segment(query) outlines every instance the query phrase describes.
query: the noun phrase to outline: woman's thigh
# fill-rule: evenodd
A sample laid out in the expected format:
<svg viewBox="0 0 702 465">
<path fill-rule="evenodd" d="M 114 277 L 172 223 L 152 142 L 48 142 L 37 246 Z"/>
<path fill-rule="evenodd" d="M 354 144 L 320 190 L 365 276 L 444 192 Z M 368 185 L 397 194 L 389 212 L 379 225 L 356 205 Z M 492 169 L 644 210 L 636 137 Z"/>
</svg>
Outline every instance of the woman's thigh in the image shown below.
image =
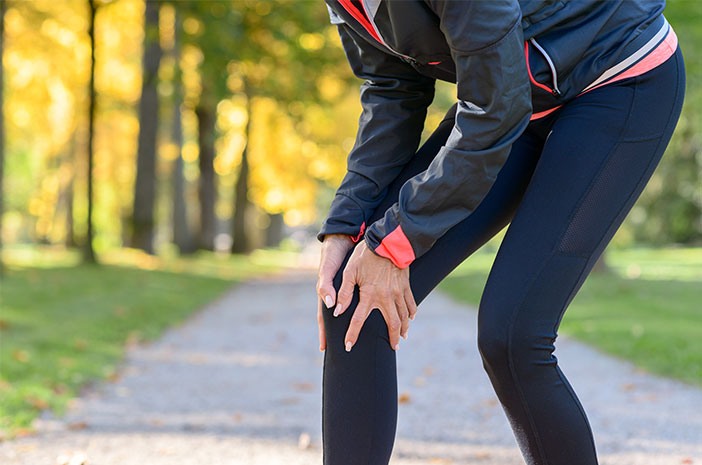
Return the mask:
<svg viewBox="0 0 702 465">
<path fill-rule="evenodd" d="M 680 113 L 684 91 L 684 70 L 679 50 L 669 60 L 643 75 L 599 88 L 575 99 L 554 114 L 552 127 L 529 185 L 500 246 L 483 294 L 479 316 L 479 330 L 485 338 L 508 340 L 512 328 L 546 337 L 545 343 L 555 336 L 562 314 L 639 196 L 655 169 L 669 141 Z"/>
</svg>

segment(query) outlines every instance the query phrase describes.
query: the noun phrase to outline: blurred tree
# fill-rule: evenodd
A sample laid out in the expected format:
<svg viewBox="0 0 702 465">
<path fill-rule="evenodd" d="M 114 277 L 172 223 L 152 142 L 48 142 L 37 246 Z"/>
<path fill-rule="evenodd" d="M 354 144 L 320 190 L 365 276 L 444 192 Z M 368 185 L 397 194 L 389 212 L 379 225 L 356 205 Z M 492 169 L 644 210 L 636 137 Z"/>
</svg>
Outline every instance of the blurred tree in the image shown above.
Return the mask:
<svg viewBox="0 0 702 465">
<path fill-rule="evenodd" d="M 87 211 L 87 232 L 83 249 L 83 258 L 85 262 L 92 263 L 96 263 L 95 255 L 93 245 L 94 232 L 93 231 L 93 181 L 94 149 L 93 144 L 95 120 L 95 21 L 97 6 L 95 0 L 88 0 L 89 10 L 89 19 L 88 34 L 90 41 L 90 66 L 88 122 L 89 121 L 88 131 L 87 154 Z"/>
<path fill-rule="evenodd" d="M 200 53 L 199 74 L 200 72 L 199 95 L 194 105 L 194 112 L 197 118 L 198 136 L 198 164 L 200 172 L 198 187 L 200 218 L 197 239 L 198 247 L 213 251 L 217 224 L 215 207 L 217 200 L 218 184 L 214 163 L 216 155 L 215 150 L 217 111 L 217 103 L 228 96 L 226 71 L 228 62 L 234 58 L 245 43 L 240 33 L 240 19 L 239 14 L 230 2 L 175 2 L 174 4 L 183 17 L 184 43 L 197 48 Z"/>
<path fill-rule="evenodd" d="M 252 115 L 252 107 L 251 103 L 252 97 L 250 89 L 246 83 L 246 77 L 243 80 L 243 91 L 245 98 L 246 123 L 244 131 L 246 141 L 242 151 L 240 165 L 234 191 L 234 207 L 232 217 L 232 239 L 231 253 L 247 253 L 250 249 L 250 245 L 247 232 L 246 223 L 246 213 L 250 206 L 250 202 L 248 197 L 249 191 L 249 161 L 248 163 L 249 151 L 250 131 Z"/>
<path fill-rule="evenodd" d="M 341 47 L 322 32 L 336 33 L 335 27 L 330 25 L 326 8 L 315 2 L 282 2 L 261 1 L 250 3 L 237 3 L 235 7 L 242 12 L 242 29 L 247 40 L 247 47 L 240 52 L 235 66 L 230 66 L 231 91 L 244 94 L 248 118 L 244 134 L 246 142 L 239 167 L 234 198 L 232 225 L 232 253 L 247 252 L 252 245 L 244 227 L 246 211 L 251 203 L 251 175 L 264 165 L 267 176 L 255 175 L 256 187 L 269 200 L 257 199 L 267 214 L 279 215 L 287 208 L 294 212 L 295 208 L 280 195 L 284 191 L 299 191 L 306 188 L 308 193 L 314 193 L 317 184 L 309 182 L 313 177 L 306 169 L 300 172 L 295 168 L 307 165 L 293 145 L 284 143 L 284 134 L 277 132 L 274 120 L 264 144 L 276 147 L 280 150 L 256 150 L 256 165 L 250 163 L 253 151 L 250 143 L 252 126 L 248 121 L 254 118 L 252 100 L 259 98 L 273 99 L 279 106 L 279 118 L 289 119 L 290 124 L 300 123 L 303 118 L 305 106 L 333 101 L 354 79 L 348 68 Z M 283 222 L 270 220 L 267 227 L 279 230 L 267 232 L 266 237 L 272 241 L 281 234 Z M 287 148 L 288 155 L 295 152 L 298 160 L 291 160 L 284 154 Z M 290 183 L 291 173 L 296 173 L 297 177 Z M 305 140 L 297 138 L 298 145 Z"/>
<path fill-rule="evenodd" d="M 0 278 L 3 274 L 4 270 L 4 262 L 2 258 L 3 234 L 2 221 L 4 210 L 3 180 L 4 176 L 4 131 L 5 133 L 3 116 L 4 110 L 4 103 L 3 99 L 4 89 L 3 63 L 4 49 L 3 45 L 4 41 L 4 23 L 6 4 L 6 0 L 0 0 Z"/>
<path fill-rule="evenodd" d="M 65 207 L 64 211 L 65 233 L 64 243 L 66 247 L 71 248 L 76 247 L 77 243 L 75 238 L 74 223 L 74 210 L 73 205 L 74 199 L 75 169 L 75 155 L 78 151 L 76 130 L 72 132 L 67 148 L 65 156 L 65 165 L 67 173 L 67 179 L 63 187 L 62 192 L 63 203 Z"/>
<path fill-rule="evenodd" d="M 154 210 L 155 203 L 156 177 L 156 152 L 159 106 L 157 89 L 158 77 L 158 71 L 162 54 L 159 37 L 159 15 L 160 1 L 149 0 L 145 1 L 144 44 L 141 100 L 139 106 L 139 131 L 136 178 L 133 204 L 131 246 L 153 254 Z"/>
<path fill-rule="evenodd" d="M 215 135 L 216 107 L 216 100 L 211 94 L 209 83 L 203 83 L 203 92 L 195 109 L 198 125 L 199 165 L 200 172 L 198 188 L 200 212 L 200 227 L 198 239 L 198 247 L 207 250 L 214 250 L 214 240 L 216 232 L 216 225 L 215 204 L 217 200 L 217 180 L 214 168 L 215 151 L 214 147 Z"/>
<path fill-rule="evenodd" d="M 283 239 L 283 235 L 284 219 L 282 213 L 277 213 L 273 214 L 268 214 L 268 225 L 266 228 L 266 232 L 265 247 L 277 247 Z"/>
<path fill-rule="evenodd" d="M 183 103 L 182 74 L 180 65 L 181 29 L 180 15 L 174 9 L 173 46 L 171 53 L 174 61 L 173 90 L 173 117 L 171 137 L 177 151 L 172 168 L 172 224 L 173 240 L 181 253 L 188 253 L 192 251 L 192 241 L 189 228 L 185 193 L 184 162 L 182 153 L 183 141 L 182 113 L 181 108 Z"/>
</svg>

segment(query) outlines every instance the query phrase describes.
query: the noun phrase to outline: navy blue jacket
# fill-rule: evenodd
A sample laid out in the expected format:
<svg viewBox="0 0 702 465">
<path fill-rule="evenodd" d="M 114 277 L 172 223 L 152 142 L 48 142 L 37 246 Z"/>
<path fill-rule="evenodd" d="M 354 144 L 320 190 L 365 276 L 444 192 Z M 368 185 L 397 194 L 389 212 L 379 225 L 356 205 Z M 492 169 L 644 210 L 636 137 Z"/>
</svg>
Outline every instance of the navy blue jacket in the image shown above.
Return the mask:
<svg viewBox="0 0 702 465">
<path fill-rule="evenodd" d="M 347 160 L 347 170 L 317 237 L 321 242 L 326 234 L 345 233 L 357 240 L 364 235 L 369 248 L 403 268 L 427 251 L 447 230 L 470 215 L 484 198 L 508 156 L 513 142 L 521 135 L 531 119 L 576 97 L 588 86 L 621 73 L 640 60 L 661 41 L 668 25 L 662 14 L 665 0 L 541 0 L 325 0 L 332 23 L 337 25 L 344 51 L 354 74 L 364 80 L 360 92 L 362 108 L 356 140 Z M 457 83 L 458 102 L 454 128 L 428 169 L 407 181 L 400 190 L 399 199 L 381 219 L 369 225 L 367 221 L 393 181 L 418 148 L 428 106 L 433 100 L 435 79 Z"/>
</svg>

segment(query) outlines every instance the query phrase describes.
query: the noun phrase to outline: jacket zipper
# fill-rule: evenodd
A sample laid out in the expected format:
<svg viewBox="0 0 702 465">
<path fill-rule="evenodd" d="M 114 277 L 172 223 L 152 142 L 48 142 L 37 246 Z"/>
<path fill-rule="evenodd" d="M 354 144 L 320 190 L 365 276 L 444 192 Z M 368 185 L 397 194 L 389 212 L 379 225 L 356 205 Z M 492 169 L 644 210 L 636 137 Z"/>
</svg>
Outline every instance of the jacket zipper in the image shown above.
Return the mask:
<svg viewBox="0 0 702 465">
<path fill-rule="evenodd" d="M 368 9 L 366 5 L 366 0 L 361 0 L 361 4 L 362 4 L 367 17 L 369 22 L 376 33 L 378 38 L 381 43 L 393 53 L 398 56 L 402 58 L 406 61 L 413 63 L 417 63 L 415 59 L 409 56 L 400 53 L 395 50 L 388 45 L 384 40 L 372 18 L 368 13 Z"/>
<path fill-rule="evenodd" d="M 407 62 L 414 64 L 416 64 L 416 60 L 409 56 L 400 53 L 393 49 L 385 42 L 368 12 L 365 1 L 361 0 L 361 4 L 363 7 L 365 14 L 365 18 L 363 15 L 349 0 L 339 0 L 339 2 L 345 10 L 355 18 L 370 34 L 374 38 L 392 53 Z"/>
<path fill-rule="evenodd" d="M 537 49 L 543 55 L 547 62 L 551 71 L 553 83 L 553 88 L 549 90 L 555 96 L 560 96 L 561 92 L 558 86 L 558 81 L 557 72 L 554 64 L 551 58 L 542 46 L 533 38 L 531 38 L 530 41 Z"/>
</svg>

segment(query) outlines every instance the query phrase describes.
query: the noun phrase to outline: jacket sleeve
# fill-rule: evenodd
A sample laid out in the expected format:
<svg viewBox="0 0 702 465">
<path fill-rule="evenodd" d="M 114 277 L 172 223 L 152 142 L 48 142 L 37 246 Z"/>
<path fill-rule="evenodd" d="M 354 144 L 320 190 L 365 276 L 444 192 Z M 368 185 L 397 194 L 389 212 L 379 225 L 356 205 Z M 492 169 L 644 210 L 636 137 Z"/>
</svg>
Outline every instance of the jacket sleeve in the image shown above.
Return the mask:
<svg viewBox="0 0 702 465">
<path fill-rule="evenodd" d="M 347 172 L 336 192 L 327 217 L 317 235 L 318 240 L 323 241 L 324 235 L 335 233 L 351 235 L 355 243 L 362 236 L 369 218 L 386 193 L 388 185 L 397 177 L 402 169 L 417 150 L 426 117 L 427 108 L 433 100 L 435 80 L 420 74 L 410 65 L 398 57 L 378 48 L 359 35 L 344 22 L 336 23 L 344 51 L 354 74 L 365 80 L 360 89 L 360 100 L 362 107 L 355 143 L 347 158 Z"/>
<path fill-rule="evenodd" d="M 466 1 L 426 0 L 440 19 L 440 26 L 446 38 L 456 65 L 458 103 L 454 126 L 447 140 L 426 170 L 409 179 L 401 188 L 398 200 L 383 217 L 366 228 L 365 241 L 376 254 L 388 258 L 403 269 L 428 250 L 448 230 L 471 214 L 486 195 L 509 154 L 512 144 L 528 125 L 532 110 L 530 88 L 523 48 L 524 44 L 521 26 L 521 12 L 517 0 Z"/>
</svg>

